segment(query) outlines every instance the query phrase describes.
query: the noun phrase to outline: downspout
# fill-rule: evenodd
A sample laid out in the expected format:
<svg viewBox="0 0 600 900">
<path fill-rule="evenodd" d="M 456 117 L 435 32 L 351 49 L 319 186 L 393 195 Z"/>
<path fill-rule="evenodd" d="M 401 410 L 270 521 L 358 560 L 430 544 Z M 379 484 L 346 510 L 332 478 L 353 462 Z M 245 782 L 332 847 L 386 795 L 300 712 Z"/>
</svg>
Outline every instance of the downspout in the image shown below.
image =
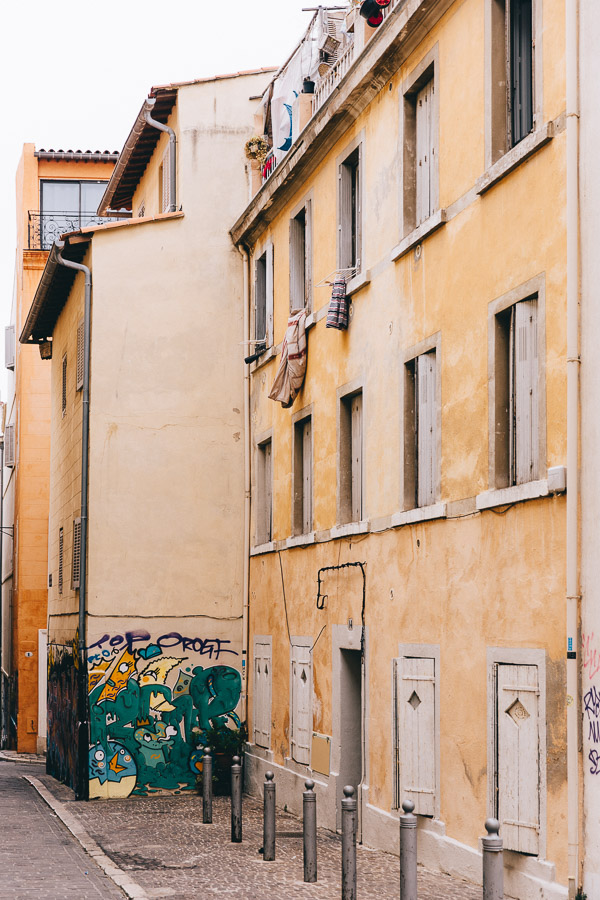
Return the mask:
<svg viewBox="0 0 600 900">
<path fill-rule="evenodd" d="M 566 700 L 567 730 L 568 846 L 568 898 L 575 898 L 579 877 L 579 809 L 578 724 L 580 707 L 577 650 L 580 645 L 578 630 L 580 608 L 579 565 L 579 387 L 580 367 L 579 330 L 579 247 L 578 148 L 579 111 L 578 102 L 578 0 L 566 0 L 566 190 L 567 312 L 567 466 L 568 484 L 566 503 L 566 557 L 567 695 Z"/>
<path fill-rule="evenodd" d="M 243 587 L 242 644 L 242 720 L 247 722 L 248 678 L 249 616 L 249 574 L 250 552 L 250 509 L 251 499 L 250 466 L 251 437 L 250 428 L 250 372 L 248 364 L 244 364 L 244 432 L 245 436 L 244 447 L 244 554 Z M 249 293 L 249 255 L 243 245 L 236 245 L 243 259 L 243 316 L 244 346 L 248 346 L 250 336 Z"/>
<path fill-rule="evenodd" d="M 79 717 L 78 732 L 78 744 L 79 766 L 76 787 L 76 800 L 88 799 L 89 793 L 88 767 L 89 733 L 87 691 L 86 611 L 87 556 L 88 540 L 88 495 L 89 409 L 90 349 L 91 319 L 91 299 L 92 281 L 91 270 L 86 265 L 63 259 L 64 242 L 56 242 L 57 251 L 56 256 L 59 265 L 84 273 L 85 279 L 84 312 L 84 363 L 82 401 L 81 488 L 81 530 L 79 608 L 79 658 L 78 713 Z"/>
<path fill-rule="evenodd" d="M 144 118 L 147 124 L 169 135 L 170 144 L 169 161 L 169 167 L 170 203 L 167 212 L 175 212 L 177 208 L 176 197 L 176 138 L 174 130 L 167 125 L 160 122 L 151 116 L 151 112 L 156 102 L 156 98 L 149 98 L 146 102 L 147 108 L 144 113 Z"/>
</svg>

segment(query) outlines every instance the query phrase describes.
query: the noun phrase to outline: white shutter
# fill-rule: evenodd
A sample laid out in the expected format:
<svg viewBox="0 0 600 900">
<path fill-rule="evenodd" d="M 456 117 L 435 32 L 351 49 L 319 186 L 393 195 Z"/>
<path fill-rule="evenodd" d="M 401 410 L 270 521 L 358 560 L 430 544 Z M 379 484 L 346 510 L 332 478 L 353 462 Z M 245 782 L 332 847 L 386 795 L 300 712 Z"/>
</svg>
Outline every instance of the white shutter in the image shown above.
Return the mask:
<svg viewBox="0 0 600 900">
<path fill-rule="evenodd" d="M 363 501 L 362 497 L 363 481 L 362 436 L 362 394 L 360 393 L 351 398 L 351 465 L 352 469 L 351 502 L 352 521 L 361 521 L 363 513 Z"/>
<path fill-rule="evenodd" d="M 417 412 L 417 503 L 418 507 L 430 505 L 435 502 L 436 486 L 436 442 L 436 399 L 435 395 L 436 379 L 436 359 L 435 352 L 420 355 L 416 360 Z"/>
<path fill-rule="evenodd" d="M 505 849 L 536 855 L 539 851 L 540 797 L 539 721 L 538 717 L 539 691 L 537 666 L 498 664 L 497 669 L 497 742 L 498 803 L 498 817 Z"/>
<path fill-rule="evenodd" d="M 535 480 L 539 477 L 539 440 L 538 425 L 539 417 L 537 325 L 537 300 L 523 300 L 515 305 L 514 344 L 514 383 L 516 483 L 523 483 Z"/>
<path fill-rule="evenodd" d="M 339 214 L 338 229 L 339 251 L 339 264 L 342 269 L 352 266 L 353 247 L 352 192 L 352 170 L 349 165 L 343 164 L 339 168 L 338 178 L 339 186 Z"/>
<path fill-rule="evenodd" d="M 398 797 L 400 803 L 407 798 L 415 802 L 415 813 L 422 815 L 434 815 L 436 794 L 435 675 L 435 662 L 434 658 L 404 657 L 397 661 L 396 672 L 396 689 L 397 707 L 396 720 L 398 731 L 397 741 L 399 753 L 400 773 Z"/>
<path fill-rule="evenodd" d="M 15 428 L 14 424 L 10 424 L 5 427 L 4 442 L 4 464 L 8 467 L 14 467 L 15 463 Z"/>
<path fill-rule="evenodd" d="M 303 423 L 302 430 L 302 520 L 303 534 L 309 534 L 312 530 L 312 521 L 313 517 L 312 510 L 312 434 L 311 419 L 309 418 Z"/>
<path fill-rule="evenodd" d="M 312 308 L 312 201 L 308 199 L 305 206 L 304 250 L 304 306 L 309 312 Z"/>
<path fill-rule="evenodd" d="M 290 311 L 303 309 L 305 305 L 305 223 L 299 217 L 290 219 L 290 235 L 289 239 L 290 249 Z"/>
<path fill-rule="evenodd" d="M 78 391 L 83 388 L 84 375 L 84 320 L 81 320 L 78 325 L 77 332 L 77 343 L 76 366 L 76 390 Z"/>
<path fill-rule="evenodd" d="M 355 235 L 355 258 L 351 264 L 355 266 L 357 271 L 361 271 L 362 265 L 362 189 L 361 184 L 363 175 L 362 162 L 362 143 L 358 148 L 354 171 L 355 213 L 355 220 L 353 224 Z"/>
<path fill-rule="evenodd" d="M 274 341 L 273 322 L 274 298 L 274 251 L 273 244 L 269 242 L 266 248 L 266 327 L 267 347 L 272 346 Z"/>
<path fill-rule="evenodd" d="M 5 367 L 14 370 L 15 366 L 16 345 L 15 342 L 15 325 L 10 325 L 5 328 Z"/>
<path fill-rule="evenodd" d="M 291 757 L 300 763 L 308 765 L 310 761 L 310 741 L 312 730 L 311 690 L 312 692 L 310 653 L 309 647 L 294 645 L 292 649 L 292 699 L 291 722 Z"/>
<path fill-rule="evenodd" d="M 272 445 L 270 440 L 259 446 L 259 469 L 258 474 L 259 480 L 258 487 L 259 501 L 257 513 L 257 529 L 258 533 L 257 538 L 258 543 L 265 543 L 271 541 L 272 531 Z"/>
<path fill-rule="evenodd" d="M 255 261 L 255 330 L 254 337 L 257 342 L 254 349 L 256 350 L 260 347 L 260 343 L 266 338 L 266 257 L 262 256 Z"/>
<path fill-rule="evenodd" d="M 270 644 L 255 642 L 254 665 L 255 678 L 254 685 L 254 742 L 259 745 L 268 749 L 270 745 L 271 719 L 272 650 Z"/>
<path fill-rule="evenodd" d="M 434 157 L 432 112 L 434 83 L 432 79 L 418 92 L 416 102 L 416 225 L 420 224 L 432 214 L 432 185 Z"/>
</svg>

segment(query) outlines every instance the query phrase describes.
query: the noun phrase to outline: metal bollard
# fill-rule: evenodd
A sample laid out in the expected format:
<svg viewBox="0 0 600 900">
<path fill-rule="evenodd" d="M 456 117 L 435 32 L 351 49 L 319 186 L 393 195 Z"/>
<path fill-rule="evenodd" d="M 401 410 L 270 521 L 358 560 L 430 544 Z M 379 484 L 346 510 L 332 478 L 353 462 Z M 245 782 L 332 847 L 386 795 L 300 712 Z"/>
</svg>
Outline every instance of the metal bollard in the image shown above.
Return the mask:
<svg viewBox="0 0 600 900">
<path fill-rule="evenodd" d="M 263 845 L 263 859 L 269 861 L 275 860 L 275 820 L 276 798 L 276 789 L 274 781 L 274 773 L 270 771 L 265 772 L 264 795 Z"/>
<path fill-rule="evenodd" d="M 342 811 L 341 815 L 342 819 L 342 900 L 356 900 L 356 856 L 357 802 L 354 796 L 355 790 L 351 785 L 343 788 L 344 797 L 341 802 Z"/>
<path fill-rule="evenodd" d="M 231 842 L 242 843 L 242 767 L 240 763 L 240 757 L 234 755 L 231 770 Z"/>
<path fill-rule="evenodd" d="M 413 813 L 415 806 L 414 802 L 407 800 L 402 803 L 404 814 L 400 816 L 400 900 L 417 900 L 417 818 Z"/>
<path fill-rule="evenodd" d="M 314 781 L 309 779 L 305 783 L 306 790 L 303 793 L 303 842 L 304 864 L 304 882 L 312 883 L 317 881 L 317 860 L 316 827 L 317 820 L 316 813 L 316 795 L 314 791 Z"/>
<path fill-rule="evenodd" d="M 203 824 L 212 824 L 212 761 L 211 751 L 210 747 L 205 747 L 202 761 L 203 765 L 202 773 L 203 793 Z"/>
<path fill-rule="evenodd" d="M 482 837 L 483 875 L 483 900 L 503 900 L 504 895 L 503 886 L 503 842 L 499 834 L 500 822 L 494 818 L 488 818 L 485 823 L 485 827 L 488 833 L 486 837 Z"/>
</svg>

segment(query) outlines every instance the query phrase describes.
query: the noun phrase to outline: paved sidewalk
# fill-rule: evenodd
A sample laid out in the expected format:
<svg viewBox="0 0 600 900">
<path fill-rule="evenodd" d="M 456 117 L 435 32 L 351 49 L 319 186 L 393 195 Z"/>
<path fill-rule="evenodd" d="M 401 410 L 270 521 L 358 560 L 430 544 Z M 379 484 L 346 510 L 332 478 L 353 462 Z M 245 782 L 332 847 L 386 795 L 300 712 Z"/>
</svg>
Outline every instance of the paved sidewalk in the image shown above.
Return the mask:
<svg viewBox="0 0 600 900">
<path fill-rule="evenodd" d="M 0 900 L 58 900 L 62 898 L 76 898 L 82 900 L 117 898 L 124 900 L 124 894 L 96 865 L 59 820 L 22 776 L 43 774 L 44 766 L 30 761 L 25 763 L 0 761 L 0 820 L 2 824 L 0 831 Z"/>
<path fill-rule="evenodd" d="M 318 883 L 310 885 L 303 882 L 301 821 L 291 815 L 278 810 L 277 827 L 277 859 L 266 863 L 258 851 L 262 844 L 262 803 L 245 796 L 243 844 L 230 844 L 230 808 L 228 798 L 214 798 L 212 826 L 202 825 L 202 799 L 196 796 L 131 798 L 127 800 L 75 802 L 71 791 L 51 778 L 36 771 L 35 776 L 108 856 L 122 870 L 142 888 L 147 898 L 170 898 L 182 900 L 199 897 L 238 900 L 289 900 L 296 897 L 311 900 L 340 900 L 340 837 L 321 828 L 318 835 Z M 399 893 L 398 857 L 358 846 L 357 859 L 359 900 L 397 900 Z M 419 870 L 419 900 L 481 900 L 481 888 L 456 879 Z"/>
</svg>

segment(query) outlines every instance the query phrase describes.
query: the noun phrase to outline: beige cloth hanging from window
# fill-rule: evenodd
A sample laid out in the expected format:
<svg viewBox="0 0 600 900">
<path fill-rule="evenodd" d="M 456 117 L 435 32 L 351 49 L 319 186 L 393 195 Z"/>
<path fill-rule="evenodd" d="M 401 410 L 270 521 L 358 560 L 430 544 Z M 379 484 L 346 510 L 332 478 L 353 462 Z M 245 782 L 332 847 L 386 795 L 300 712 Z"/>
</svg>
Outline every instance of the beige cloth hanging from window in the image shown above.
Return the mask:
<svg viewBox="0 0 600 900">
<path fill-rule="evenodd" d="M 301 310 L 290 317 L 284 338 L 280 363 L 268 398 L 281 402 L 283 408 L 289 408 L 302 387 L 306 370 L 307 352 L 307 345 L 305 329 L 306 310 Z"/>
</svg>

